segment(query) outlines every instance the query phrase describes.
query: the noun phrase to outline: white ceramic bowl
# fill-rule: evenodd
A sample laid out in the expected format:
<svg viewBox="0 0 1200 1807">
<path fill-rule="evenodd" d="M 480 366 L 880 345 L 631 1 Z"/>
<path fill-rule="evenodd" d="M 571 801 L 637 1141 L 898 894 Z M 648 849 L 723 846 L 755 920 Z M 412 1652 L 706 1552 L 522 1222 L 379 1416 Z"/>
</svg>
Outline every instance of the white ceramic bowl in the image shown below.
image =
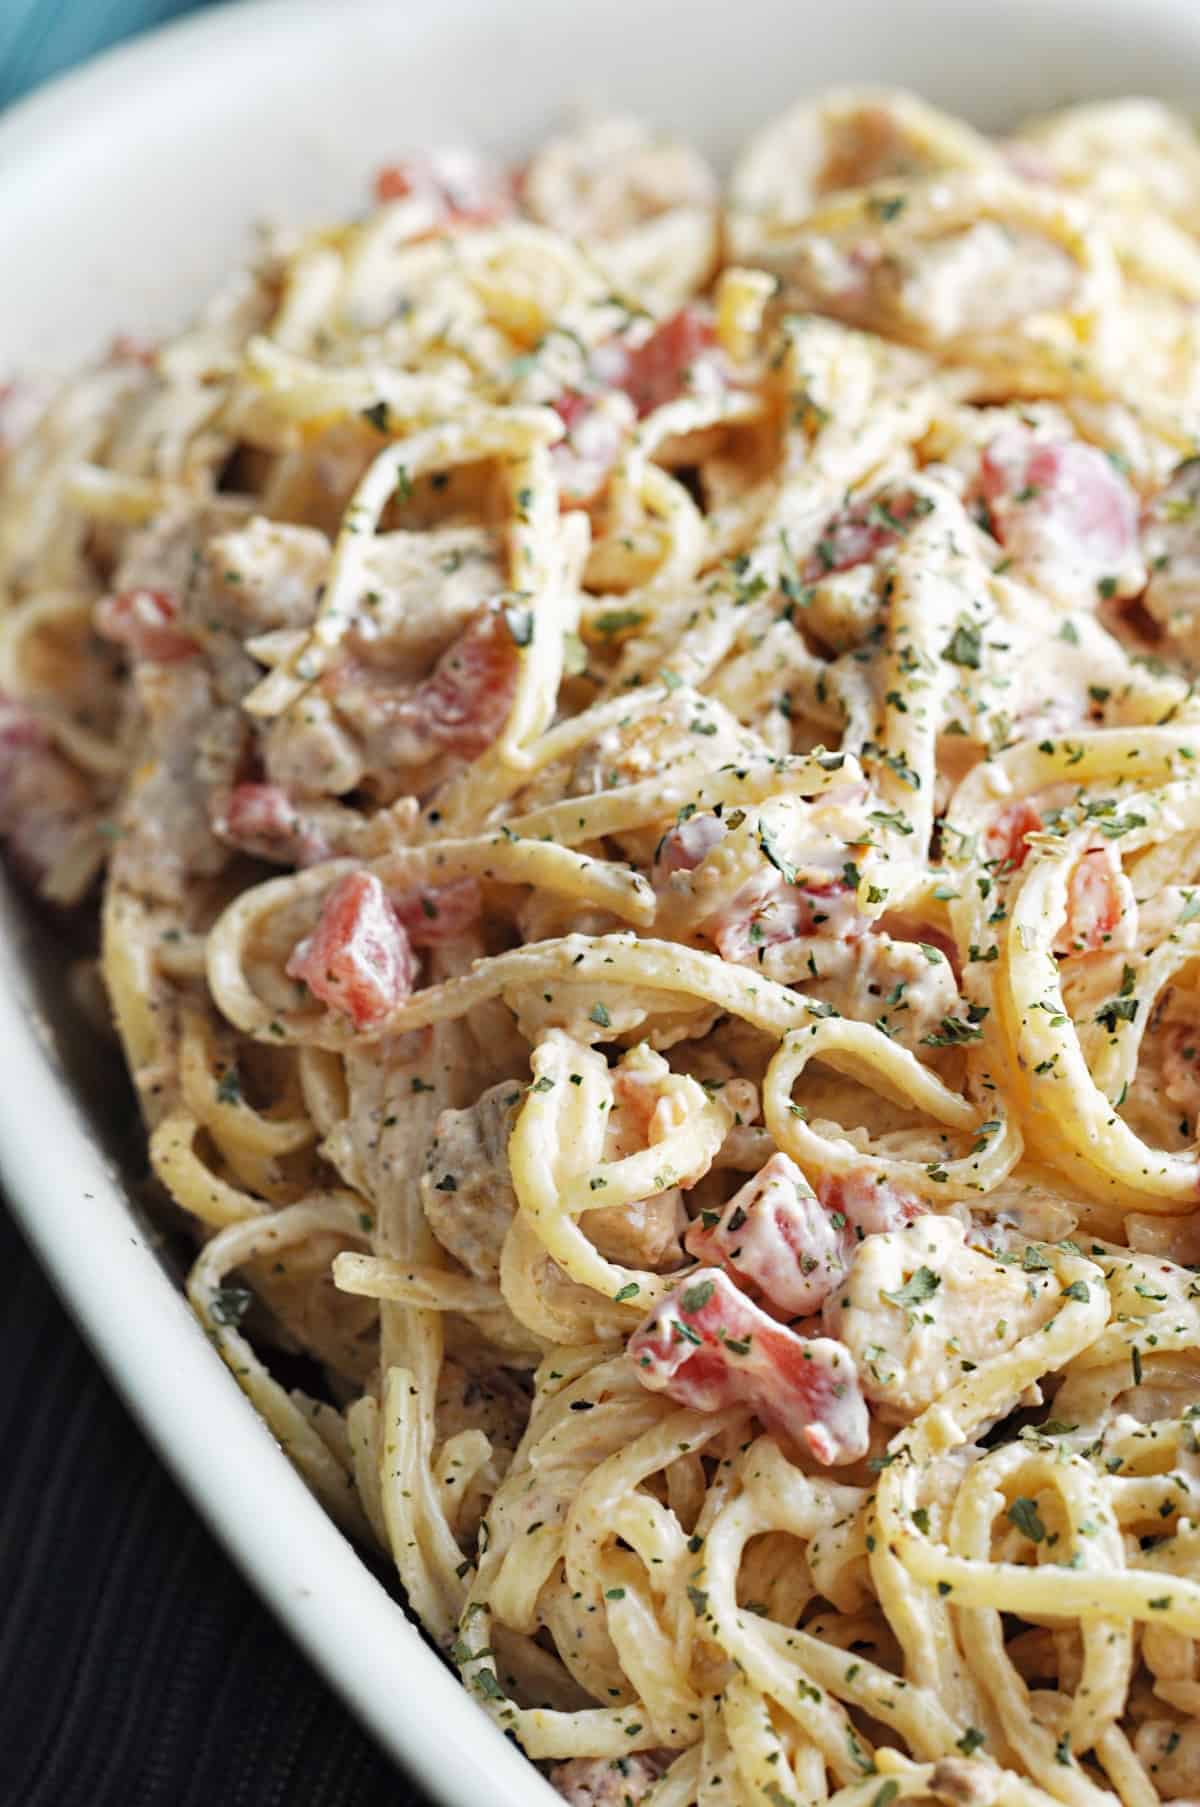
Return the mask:
<svg viewBox="0 0 1200 1807">
<path fill-rule="evenodd" d="M 0 121 L 0 240 L 6 251 L 0 298 L 0 366 L 71 365 L 122 329 L 156 333 L 177 323 L 246 248 L 248 226 L 261 217 L 303 219 L 360 203 L 370 168 L 412 145 L 466 137 L 517 152 L 573 104 L 620 105 L 691 134 L 718 157 L 797 94 L 834 81 L 869 78 L 908 84 L 988 128 L 1078 98 L 1144 91 L 1193 109 L 1200 87 L 1200 7 L 1190 0 L 813 0 L 463 0 L 262 0 L 189 19 L 56 84 Z M 424 1787 L 453 1807 L 555 1800 L 522 1756 L 496 1732 L 317 1507 L 207 1344 L 155 1253 L 153 1236 L 130 1206 L 109 1152 L 111 1061 L 81 1043 L 56 987 L 58 963 L 9 896 L 0 896 L 0 1176 L 22 1224 L 104 1364 L 199 1509 L 285 1624 L 384 1744 Z"/>
</svg>

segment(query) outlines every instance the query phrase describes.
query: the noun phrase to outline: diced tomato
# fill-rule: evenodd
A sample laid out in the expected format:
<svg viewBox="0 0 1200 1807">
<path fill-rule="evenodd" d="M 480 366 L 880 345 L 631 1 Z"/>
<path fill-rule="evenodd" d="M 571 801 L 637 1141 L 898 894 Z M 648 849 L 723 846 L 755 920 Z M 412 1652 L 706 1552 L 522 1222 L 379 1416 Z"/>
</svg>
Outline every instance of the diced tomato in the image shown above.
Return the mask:
<svg viewBox="0 0 1200 1807">
<path fill-rule="evenodd" d="M 855 1239 L 902 1228 L 927 1212 L 923 1199 L 876 1177 L 868 1168 L 845 1174 L 823 1176 L 816 1182 L 816 1193 L 823 1207 L 832 1214 L 836 1228 L 848 1227 Z"/>
<path fill-rule="evenodd" d="M 802 575 L 804 583 L 811 584 L 832 573 L 846 571 L 875 561 L 880 552 L 897 544 L 914 520 L 929 512 L 929 505 L 925 498 L 905 493 L 866 501 L 857 501 L 835 514 L 827 523 L 813 553 L 806 560 Z"/>
<path fill-rule="evenodd" d="M 412 197 L 430 199 L 438 208 L 444 223 L 450 225 L 481 226 L 495 224 L 511 216 L 517 203 L 513 177 L 501 167 L 466 149 L 445 149 L 382 167 L 375 177 L 375 199 L 382 204 Z"/>
<path fill-rule="evenodd" d="M 803 1338 L 777 1322 L 744 1295 L 721 1269 L 710 1267 L 692 1271 L 633 1334 L 627 1347 L 639 1379 L 647 1389 L 664 1392 L 680 1405 L 710 1413 L 739 1403 L 748 1406 L 768 1425 L 805 1448 L 824 1466 L 859 1460 L 869 1445 L 868 1417 L 853 1358 L 842 1343 L 826 1337 Z"/>
<path fill-rule="evenodd" d="M 349 873 L 334 883 L 326 895 L 314 931 L 294 948 L 285 968 L 288 976 L 303 980 L 313 994 L 331 1008 L 348 1016 L 356 1029 L 367 1028 L 384 1019 L 412 990 L 417 968 L 406 930 L 388 901 L 378 877 L 365 872 Z"/>
<path fill-rule="evenodd" d="M 1130 883 L 1123 872 L 1116 848 L 1107 846 L 1090 850 L 1077 862 L 1069 880 L 1066 918 L 1054 950 L 1065 955 L 1129 945 L 1136 916 L 1136 905 Z"/>
<path fill-rule="evenodd" d="M 787 1155 L 778 1152 L 728 1201 L 716 1222 L 707 1213 L 692 1223 L 685 1236 L 685 1246 L 701 1263 L 724 1265 L 772 1309 L 788 1319 L 817 1311 L 846 1268 L 845 1220 L 837 1227 L 831 1212 L 819 1202 L 800 1169 Z"/>
<path fill-rule="evenodd" d="M 868 926 L 857 907 L 856 892 L 841 875 L 846 862 L 844 848 L 822 844 L 799 848 L 792 853 L 797 867 L 793 881 L 765 857 L 759 870 L 739 887 L 735 894 L 699 922 L 699 928 L 727 961 L 753 963 L 770 947 L 817 935 L 828 940 L 854 940 Z M 687 881 L 676 877 L 697 870 L 726 834 L 725 823 L 713 812 L 701 812 L 670 828 L 656 847 L 652 876 L 656 888 L 676 890 Z"/>
<path fill-rule="evenodd" d="M 44 723 L 26 706 L 0 695 L 0 837 L 14 866 L 28 882 L 37 886 L 44 879 L 80 825 L 91 804 L 85 780 L 56 749 Z"/>
<path fill-rule="evenodd" d="M 147 368 L 154 368 L 158 349 L 154 343 L 131 334 L 119 333 L 114 338 L 111 344 L 109 354 L 110 360 L 115 363 L 135 363 Z"/>
<path fill-rule="evenodd" d="M 702 812 L 689 817 L 664 834 L 655 851 L 653 874 L 656 884 L 665 881 L 672 873 L 696 870 L 711 850 L 721 842 L 726 832 L 724 822 L 712 812 Z"/>
<path fill-rule="evenodd" d="M 1063 600 L 1095 602 L 1099 584 L 1108 580 L 1125 595 L 1131 558 L 1138 544 L 1138 507 L 1132 488 L 1102 452 L 1080 441 L 1039 439 L 1025 426 L 1014 425 L 1001 431 L 982 454 L 979 491 L 987 504 L 995 535 L 1015 564 Z"/>
<path fill-rule="evenodd" d="M 376 173 L 374 181 L 374 196 L 377 203 L 384 204 L 408 198 L 421 191 L 418 184 L 416 167 L 412 164 L 383 165 Z"/>
<path fill-rule="evenodd" d="M 740 963 L 755 962 L 766 948 L 817 935 L 830 940 L 854 940 L 867 927 L 857 908 L 854 891 L 841 879 L 826 882 L 810 879 L 804 884 L 788 885 L 782 875 L 772 870 L 751 879 L 739 889 L 732 901 L 699 925 L 725 959 Z"/>
<path fill-rule="evenodd" d="M 567 426 L 565 436 L 551 447 L 550 456 L 559 488 L 560 500 L 568 506 L 584 506 L 595 500 L 603 490 L 620 454 L 623 438 L 621 422 L 610 409 L 600 409 L 591 398 L 576 391 L 566 391 L 551 404 Z"/>
<path fill-rule="evenodd" d="M 741 963 L 753 960 L 769 947 L 784 944 L 812 932 L 814 913 L 812 905 L 795 887 L 787 885 L 780 874 L 769 872 L 748 880 L 728 904 L 705 920 L 701 926 L 725 960 Z"/>
<path fill-rule="evenodd" d="M 661 324 L 642 344 L 627 353 L 620 385 L 632 400 L 640 418 L 677 398 L 687 386 L 689 371 L 699 358 L 716 348 L 716 333 L 711 319 L 694 306 L 686 306 Z"/>
<path fill-rule="evenodd" d="M 216 792 L 210 800 L 209 817 L 213 831 L 221 840 L 261 858 L 304 868 L 330 858 L 332 850 L 323 834 L 308 822 L 281 785 L 259 782 L 244 782 L 230 791 Z"/>
<path fill-rule="evenodd" d="M 177 625 L 178 605 L 171 593 L 147 589 L 134 589 L 102 597 L 94 608 L 93 620 L 96 631 L 103 637 L 128 648 L 136 658 L 162 663 L 188 659 L 200 650 L 198 642 Z"/>
<path fill-rule="evenodd" d="M 462 635 L 440 656 L 430 676 L 396 706 L 396 723 L 437 748 L 453 751 L 466 758 L 475 757 L 493 742 L 507 718 L 516 684 L 517 647 L 503 613 L 487 609 L 476 616 Z"/>
<path fill-rule="evenodd" d="M 480 889 L 475 878 L 465 877 L 443 886 L 425 888 L 392 900 L 392 906 L 414 948 L 445 944 L 458 939 L 478 922 L 482 905 Z"/>
<path fill-rule="evenodd" d="M 1026 800 L 1020 800 L 1007 806 L 996 815 L 984 838 L 987 859 L 999 862 L 999 870 L 1003 873 L 1020 870 L 1029 852 L 1026 836 L 1040 832 L 1044 826 L 1042 816 L 1035 806 Z"/>
</svg>

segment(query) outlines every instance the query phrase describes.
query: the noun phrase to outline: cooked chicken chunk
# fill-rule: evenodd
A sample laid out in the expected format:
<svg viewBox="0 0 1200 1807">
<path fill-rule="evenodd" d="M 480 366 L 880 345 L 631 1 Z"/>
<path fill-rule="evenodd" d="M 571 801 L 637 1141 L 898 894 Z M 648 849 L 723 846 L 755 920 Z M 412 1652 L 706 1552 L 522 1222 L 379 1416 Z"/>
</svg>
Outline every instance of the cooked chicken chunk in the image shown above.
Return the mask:
<svg viewBox="0 0 1200 1807">
<path fill-rule="evenodd" d="M 899 1423 L 912 1419 L 973 1368 L 1006 1351 L 1050 1316 L 1059 1286 L 1044 1268 L 1007 1264 L 965 1245 L 963 1225 L 955 1218 L 925 1215 L 906 1228 L 867 1237 L 858 1248 L 845 1279 L 828 1300 L 823 1314 L 826 1331 L 849 1346 L 858 1366 L 863 1389 L 882 1419 Z"/>
<path fill-rule="evenodd" d="M 574 1759 L 555 1765 L 550 1774 L 551 1783 L 573 1807 L 629 1807 L 638 1802 L 663 1772 L 673 1753 L 646 1752 L 613 1759 L 593 1758 Z"/>
<path fill-rule="evenodd" d="M 477 1278 L 492 1279 L 498 1276 L 503 1243 L 517 1207 L 506 1148 L 523 1095 L 522 1083 L 508 1080 L 492 1087 L 468 1110 L 445 1110 L 439 1117 L 419 1188 L 427 1219 L 438 1241 Z M 603 1207 L 587 1213 L 581 1225 L 603 1255 L 619 1263 L 656 1270 L 674 1265 L 681 1257 L 679 1234 L 686 1221 L 677 1187 L 621 1207 Z M 619 1109 L 613 1113 L 606 1158 L 617 1158 L 626 1153 Z"/>
</svg>

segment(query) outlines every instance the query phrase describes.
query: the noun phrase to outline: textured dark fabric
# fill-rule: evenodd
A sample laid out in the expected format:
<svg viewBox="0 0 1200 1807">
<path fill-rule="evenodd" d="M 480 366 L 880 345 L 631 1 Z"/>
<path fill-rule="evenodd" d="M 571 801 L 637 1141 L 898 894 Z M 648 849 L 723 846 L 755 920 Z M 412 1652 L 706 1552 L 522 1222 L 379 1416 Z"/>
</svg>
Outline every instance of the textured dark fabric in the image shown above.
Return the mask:
<svg viewBox="0 0 1200 1807">
<path fill-rule="evenodd" d="M 148 1447 L 78 1337 L 0 1205 L 0 1807 L 365 1807 L 419 1800 L 323 1685 L 240 1579 Z"/>
</svg>

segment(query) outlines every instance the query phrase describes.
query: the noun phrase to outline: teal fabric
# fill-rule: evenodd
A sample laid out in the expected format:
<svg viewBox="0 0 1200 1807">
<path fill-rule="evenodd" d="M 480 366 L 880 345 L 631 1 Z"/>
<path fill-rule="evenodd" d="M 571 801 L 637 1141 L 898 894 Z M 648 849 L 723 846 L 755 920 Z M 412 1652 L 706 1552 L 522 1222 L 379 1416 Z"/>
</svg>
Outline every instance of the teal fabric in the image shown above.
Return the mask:
<svg viewBox="0 0 1200 1807">
<path fill-rule="evenodd" d="M 4 107 L 38 84 L 129 36 L 210 4 L 213 0 L 0 0 L 0 107 Z"/>
</svg>

